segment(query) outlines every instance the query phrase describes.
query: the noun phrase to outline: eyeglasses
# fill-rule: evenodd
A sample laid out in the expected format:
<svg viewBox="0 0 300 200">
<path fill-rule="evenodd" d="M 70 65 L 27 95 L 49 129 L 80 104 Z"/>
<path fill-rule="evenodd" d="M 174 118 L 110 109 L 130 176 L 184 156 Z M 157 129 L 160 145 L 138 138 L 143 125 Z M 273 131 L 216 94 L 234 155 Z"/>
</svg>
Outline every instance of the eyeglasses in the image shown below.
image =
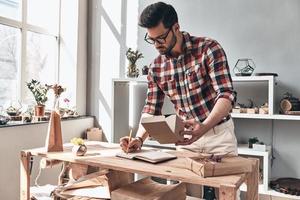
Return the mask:
<svg viewBox="0 0 300 200">
<path fill-rule="evenodd" d="M 166 38 L 167 38 L 169 33 L 172 29 L 173 28 L 169 28 L 169 30 L 165 33 L 155 38 L 148 37 L 148 35 L 146 32 L 144 39 L 147 43 L 151 44 L 155 44 L 155 42 L 160 43 L 158 44 L 162 44 L 166 43 Z"/>
</svg>

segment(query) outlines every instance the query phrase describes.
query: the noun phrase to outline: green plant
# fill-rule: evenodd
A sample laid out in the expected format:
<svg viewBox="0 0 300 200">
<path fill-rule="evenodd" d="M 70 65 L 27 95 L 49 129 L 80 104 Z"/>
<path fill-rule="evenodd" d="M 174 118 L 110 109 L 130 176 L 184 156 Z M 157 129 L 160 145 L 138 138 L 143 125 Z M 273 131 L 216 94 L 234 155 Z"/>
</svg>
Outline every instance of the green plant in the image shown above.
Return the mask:
<svg viewBox="0 0 300 200">
<path fill-rule="evenodd" d="M 253 148 L 253 144 L 254 144 L 259 142 L 259 139 L 257 137 L 253 137 L 248 139 L 249 148 Z"/>
<path fill-rule="evenodd" d="M 26 84 L 28 88 L 32 93 L 34 97 L 37 104 L 40 105 L 45 105 L 45 103 L 48 99 L 47 97 L 47 93 L 49 89 L 47 86 L 41 84 L 39 81 L 32 79 L 31 82 L 27 82 Z"/>
<path fill-rule="evenodd" d="M 84 144 L 84 140 L 81 138 L 79 138 L 75 137 L 71 139 L 71 143 L 75 145 L 83 145 Z"/>
<path fill-rule="evenodd" d="M 128 77 L 138 77 L 139 75 L 139 70 L 136 65 L 137 60 L 141 58 L 143 58 L 142 52 L 141 54 L 138 50 L 134 51 L 130 48 L 129 48 L 126 53 L 126 56 L 129 62 L 127 74 Z"/>
<path fill-rule="evenodd" d="M 134 51 L 130 48 L 129 48 L 126 53 L 126 56 L 130 63 L 130 64 L 135 65 L 136 61 L 141 58 L 143 58 L 142 52 L 141 54 L 138 50 Z"/>
</svg>

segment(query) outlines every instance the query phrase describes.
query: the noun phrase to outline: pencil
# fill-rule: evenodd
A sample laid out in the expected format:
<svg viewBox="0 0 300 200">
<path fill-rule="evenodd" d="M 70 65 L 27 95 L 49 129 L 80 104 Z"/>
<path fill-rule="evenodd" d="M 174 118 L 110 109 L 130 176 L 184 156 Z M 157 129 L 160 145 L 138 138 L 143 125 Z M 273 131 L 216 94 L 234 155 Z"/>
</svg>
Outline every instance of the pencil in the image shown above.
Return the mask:
<svg viewBox="0 0 300 200">
<path fill-rule="evenodd" d="M 131 128 L 129 135 L 129 137 L 127 149 L 127 155 L 129 151 L 129 145 L 131 141 L 132 137 L 132 130 Z"/>
</svg>

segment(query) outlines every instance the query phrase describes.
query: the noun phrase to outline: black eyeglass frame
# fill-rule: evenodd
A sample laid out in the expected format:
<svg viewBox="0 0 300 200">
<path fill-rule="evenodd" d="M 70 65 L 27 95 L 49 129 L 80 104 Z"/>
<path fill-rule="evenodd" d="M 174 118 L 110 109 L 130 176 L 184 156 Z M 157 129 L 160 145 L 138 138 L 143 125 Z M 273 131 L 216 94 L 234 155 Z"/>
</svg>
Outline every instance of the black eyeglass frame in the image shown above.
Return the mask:
<svg viewBox="0 0 300 200">
<path fill-rule="evenodd" d="M 172 27 L 170 27 L 165 33 L 155 38 L 152 38 L 148 37 L 148 33 L 145 34 L 144 39 L 146 42 L 153 45 L 156 41 L 159 44 L 165 44 L 166 42 L 166 38 L 168 37 L 169 33 L 172 29 Z"/>
</svg>

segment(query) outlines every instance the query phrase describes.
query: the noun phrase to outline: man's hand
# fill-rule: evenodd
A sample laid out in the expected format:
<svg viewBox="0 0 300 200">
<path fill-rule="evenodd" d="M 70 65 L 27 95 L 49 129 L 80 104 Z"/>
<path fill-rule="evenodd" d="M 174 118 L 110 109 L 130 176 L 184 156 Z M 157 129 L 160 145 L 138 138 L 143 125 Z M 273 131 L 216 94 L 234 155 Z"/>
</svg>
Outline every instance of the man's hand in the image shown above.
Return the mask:
<svg viewBox="0 0 300 200">
<path fill-rule="evenodd" d="M 120 138 L 120 145 L 123 151 L 127 153 L 133 152 L 139 150 L 140 150 L 142 145 L 141 140 L 140 140 L 137 138 L 132 138 L 129 144 L 129 137 L 127 136 Z"/>
<path fill-rule="evenodd" d="M 194 119 L 192 119 L 184 121 L 185 127 L 186 129 L 180 133 L 185 139 L 182 141 L 180 141 L 176 142 L 176 145 L 189 145 L 196 141 L 204 135 L 207 131 L 207 130 L 206 126 L 199 122 Z"/>
</svg>

